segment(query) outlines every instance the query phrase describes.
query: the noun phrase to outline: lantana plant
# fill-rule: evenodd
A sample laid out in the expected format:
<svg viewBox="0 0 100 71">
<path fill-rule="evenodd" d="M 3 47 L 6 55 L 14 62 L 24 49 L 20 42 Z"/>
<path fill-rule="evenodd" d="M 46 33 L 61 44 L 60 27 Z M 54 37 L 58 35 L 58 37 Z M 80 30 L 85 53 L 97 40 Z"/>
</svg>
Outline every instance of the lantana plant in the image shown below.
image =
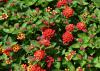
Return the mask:
<svg viewBox="0 0 100 71">
<path fill-rule="evenodd" d="M 0 71 L 100 71 L 100 0 L 0 0 Z"/>
</svg>

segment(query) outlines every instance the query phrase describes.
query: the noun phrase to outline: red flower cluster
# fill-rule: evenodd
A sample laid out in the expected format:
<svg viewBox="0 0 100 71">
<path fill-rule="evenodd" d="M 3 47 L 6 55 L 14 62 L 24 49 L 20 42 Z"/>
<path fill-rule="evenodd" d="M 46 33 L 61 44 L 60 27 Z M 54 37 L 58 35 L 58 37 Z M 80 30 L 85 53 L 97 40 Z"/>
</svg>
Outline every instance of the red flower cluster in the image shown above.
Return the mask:
<svg viewBox="0 0 100 71">
<path fill-rule="evenodd" d="M 50 56 L 47 56 L 46 60 L 45 60 L 47 64 L 47 66 L 49 69 L 54 61 L 54 58 Z"/>
<path fill-rule="evenodd" d="M 62 5 L 66 5 L 67 1 L 68 0 L 60 0 L 57 2 L 57 6 L 58 8 L 62 6 Z"/>
<path fill-rule="evenodd" d="M 10 51 L 6 50 L 5 50 L 2 52 L 8 56 L 10 55 Z"/>
<path fill-rule="evenodd" d="M 43 36 L 44 38 L 49 39 L 54 36 L 55 32 L 55 30 L 49 29 L 45 29 L 43 32 Z"/>
<path fill-rule="evenodd" d="M 43 50 L 37 50 L 34 54 L 35 60 L 42 60 L 45 56 L 45 51 Z"/>
<path fill-rule="evenodd" d="M 71 17 L 72 15 L 73 17 L 74 11 L 72 8 L 69 7 L 67 7 L 63 10 L 62 14 L 67 18 Z"/>
<path fill-rule="evenodd" d="M 84 32 L 86 32 L 87 31 L 85 23 L 81 22 L 78 22 L 76 26 L 78 29 Z"/>
<path fill-rule="evenodd" d="M 41 44 L 45 46 L 49 46 L 50 44 L 50 40 L 46 39 L 42 39 L 38 42 Z"/>
<path fill-rule="evenodd" d="M 39 65 L 35 64 L 36 65 L 30 65 L 27 67 L 27 71 L 46 71 L 46 70 L 41 68 Z"/>
<path fill-rule="evenodd" d="M 72 41 L 73 41 L 74 38 L 72 34 L 70 33 L 72 32 L 66 31 L 62 36 L 63 43 L 68 43 Z"/>
<path fill-rule="evenodd" d="M 66 31 L 72 32 L 74 29 L 74 25 L 72 24 L 68 24 L 70 25 L 67 25 L 65 29 L 66 29 Z"/>
<path fill-rule="evenodd" d="M 10 52 L 12 51 L 12 48 L 8 48 L 4 50 L 3 49 L 3 53 L 7 55 L 8 56 L 10 56 Z"/>
</svg>

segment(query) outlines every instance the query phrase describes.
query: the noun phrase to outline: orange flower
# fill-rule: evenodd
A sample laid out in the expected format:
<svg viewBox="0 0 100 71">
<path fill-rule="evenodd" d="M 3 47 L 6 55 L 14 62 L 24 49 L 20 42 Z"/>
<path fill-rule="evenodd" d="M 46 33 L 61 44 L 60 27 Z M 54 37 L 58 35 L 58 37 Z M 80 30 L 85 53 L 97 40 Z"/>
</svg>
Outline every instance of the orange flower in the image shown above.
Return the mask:
<svg viewBox="0 0 100 71">
<path fill-rule="evenodd" d="M 20 33 L 17 35 L 17 39 L 20 40 L 24 40 L 25 38 L 25 34 L 24 33 Z"/>
<path fill-rule="evenodd" d="M 16 44 L 12 46 L 12 50 L 15 52 L 18 52 L 21 48 L 19 44 Z"/>
<path fill-rule="evenodd" d="M 1 17 L 3 19 L 7 19 L 8 17 L 8 15 L 4 13 L 3 13 Z"/>
<path fill-rule="evenodd" d="M 34 65 L 30 65 L 27 67 L 27 71 L 47 71 L 44 69 L 40 66 L 36 64 Z"/>
<path fill-rule="evenodd" d="M 6 60 L 6 64 L 11 64 L 11 62 L 8 58 L 8 60 Z"/>
</svg>

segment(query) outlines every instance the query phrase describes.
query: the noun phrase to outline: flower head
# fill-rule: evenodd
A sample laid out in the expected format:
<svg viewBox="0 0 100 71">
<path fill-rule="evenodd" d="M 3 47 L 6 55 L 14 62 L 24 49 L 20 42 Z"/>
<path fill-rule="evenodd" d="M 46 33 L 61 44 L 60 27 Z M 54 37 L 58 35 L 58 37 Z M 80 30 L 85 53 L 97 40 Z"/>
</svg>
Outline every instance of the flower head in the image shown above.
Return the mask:
<svg viewBox="0 0 100 71">
<path fill-rule="evenodd" d="M 78 29 L 84 32 L 86 32 L 87 31 L 85 23 L 81 22 L 78 22 L 76 26 Z"/>
<path fill-rule="evenodd" d="M 19 44 L 16 44 L 12 46 L 12 50 L 15 52 L 18 52 L 21 48 Z"/>
<path fill-rule="evenodd" d="M 27 71 L 47 71 L 39 66 L 40 65 L 34 64 L 36 65 L 30 65 L 27 67 Z"/>
<path fill-rule="evenodd" d="M 72 15 L 73 17 L 74 11 L 72 8 L 69 7 L 67 7 L 63 10 L 62 14 L 67 18 L 71 17 Z"/>
<path fill-rule="evenodd" d="M 65 29 L 67 30 L 65 31 L 69 31 L 72 32 L 74 29 L 74 25 L 72 24 L 68 24 L 70 25 L 67 25 Z"/>
<path fill-rule="evenodd" d="M 35 60 L 42 60 L 45 56 L 45 51 L 43 50 L 37 50 L 34 54 Z"/>
<path fill-rule="evenodd" d="M 50 44 L 50 40 L 46 39 L 42 39 L 38 42 L 41 44 L 45 46 L 49 46 Z"/>
<path fill-rule="evenodd" d="M 8 17 L 8 15 L 4 13 L 0 16 L 1 21 L 2 20 L 9 18 Z"/>
<path fill-rule="evenodd" d="M 24 33 L 20 33 L 17 35 L 17 39 L 20 40 L 24 40 L 25 38 L 25 34 Z"/>
<path fill-rule="evenodd" d="M 67 0 L 60 0 L 57 2 L 57 6 L 58 8 L 62 6 L 67 4 Z"/>
<path fill-rule="evenodd" d="M 45 29 L 43 32 L 43 37 L 47 39 L 49 39 L 54 36 L 55 32 L 55 30 L 51 29 Z"/>
<path fill-rule="evenodd" d="M 8 48 L 1 51 L 8 56 L 10 56 L 10 52 L 12 51 L 12 48 Z"/>
<path fill-rule="evenodd" d="M 50 56 L 47 56 L 46 60 L 45 60 L 47 64 L 47 66 L 49 69 L 54 61 L 54 58 Z"/>
<path fill-rule="evenodd" d="M 68 43 L 72 41 L 73 41 L 74 37 L 73 36 L 70 32 L 66 31 L 62 36 L 63 43 Z"/>
</svg>

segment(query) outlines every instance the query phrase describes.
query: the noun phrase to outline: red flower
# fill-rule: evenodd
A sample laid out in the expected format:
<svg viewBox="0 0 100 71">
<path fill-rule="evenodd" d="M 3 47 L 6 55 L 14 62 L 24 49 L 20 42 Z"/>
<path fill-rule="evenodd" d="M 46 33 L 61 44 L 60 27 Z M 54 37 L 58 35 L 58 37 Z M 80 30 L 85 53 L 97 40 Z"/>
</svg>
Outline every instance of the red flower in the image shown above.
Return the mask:
<svg viewBox="0 0 100 71">
<path fill-rule="evenodd" d="M 68 32 L 65 32 L 62 36 L 63 43 L 67 43 L 73 41 L 74 37 L 73 36 L 70 32 L 66 31 Z"/>
<path fill-rule="evenodd" d="M 30 65 L 27 67 L 27 71 L 46 71 L 46 70 L 41 68 L 39 65 L 35 64 L 36 65 Z"/>
<path fill-rule="evenodd" d="M 87 31 L 85 23 L 81 22 L 78 22 L 76 26 L 78 29 L 84 32 L 86 32 Z"/>
<path fill-rule="evenodd" d="M 10 51 L 6 50 L 5 50 L 2 52 L 8 56 L 10 56 Z"/>
<path fill-rule="evenodd" d="M 44 39 L 43 39 L 39 41 L 39 43 L 45 46 L 49 46 L 50 44 L 50 40 Z"/>
<path fill-rule="evenodd" d="M 47 64 L 47 66 L 49 69 L 54 61 L 54 58 L 50 56 L 47 56 L 46 60 L 45 60 Z"/>
<path fill-rule="evenodd" d="M 74 29 L 74 25 L 72 24 L 70 24 L 66 26 L 66 31 L 68 31 L 72 32 Z"/>
<path fill-rule="evenodd" d="M 45 51 L 43 50 L 37 50 L 34 54 L 35 60 L 42 60 L 45 56 Z"/>
<path fill-rule="evenodd" d="M 67 1 L 68 0 L 60 0 L 57 2 L 57 6 L 58 8 L 62 6 L 62 5 L 66 5 Z"/>
<path fill-rule="evenodd" d="M 49 39 L 54 36 L 55 32 L 55 30 L 49 29 L 45 29 L 43 32 L 43 37 Z"/>
<path fill-rule="evenodd" d="M 8 48 L 4 50 L 3 49 L 3 53 L 7 55 L 8 56 L 10 56 L 10 52 L 12 51 L 12 48 Z"/>
<path fill-rule="evenodd" d="M 62 14 L 67 18 L 71 17 L 72 15 L 73 17 L 74 11 L 72 8 L 69 7 L 67 7 L 63 10 Z"/>
</svg>

